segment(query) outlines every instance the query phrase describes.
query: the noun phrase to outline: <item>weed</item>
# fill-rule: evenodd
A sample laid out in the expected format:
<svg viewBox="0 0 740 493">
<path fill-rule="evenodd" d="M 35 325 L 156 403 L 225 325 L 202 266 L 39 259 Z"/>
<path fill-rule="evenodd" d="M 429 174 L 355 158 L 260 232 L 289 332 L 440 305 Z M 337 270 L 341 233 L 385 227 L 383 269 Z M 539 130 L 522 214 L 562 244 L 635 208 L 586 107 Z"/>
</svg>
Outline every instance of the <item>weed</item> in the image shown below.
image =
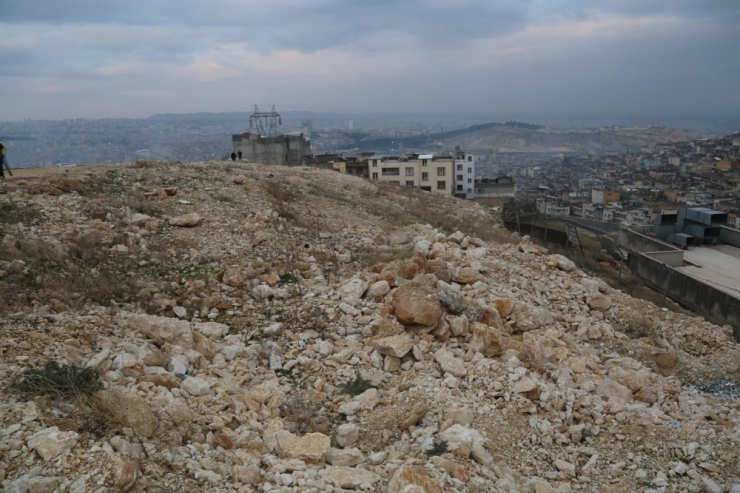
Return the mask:
<svg viewBox="0 0 740 493">
<path fill-rule="evenodd" d="M 288 395 L 280 407 L 280 414 L 287 429 L 292 433 L 303 435 L 310 432 L 327 432 L 329 423 L 327 417 L 320 414 L 322 409 L 321 403 L 314 400 L 305 392 Z"/>
<path fill-rule="evenodd" d="M 283 286 L 289 284 L 295 284 L 299 282 L 298 278 L 292 273 L 291 272 L 287 272 L 280 275 L 278 285 Z"/>
<path fill-rule="evenodd" d="M 217 201 L 225 203 L 233 203 L 234 201 L 233 197 L 226 195 L 218 195 L 214 197 Z"/>
<path fill-rule="evenodd" d="M 50 361 L 41 369 L 29 369 L 22 372 L 18 379 L 11 384 L 12 389 L 26 396 L 49 396 L 63 398 L 76 397 L 80 395 L 90 395 L 104 387 L 96 370 L 86 367 L 71 365 L 60 365 L 56 362 Z"/>
<path fill-rule="evenodd" d="M 426 451 L 429 456 L 439 456 L 443 454 L 447 451 L 448 447 L 448 443 L 443 440 L 439 442 L 435 441 L 432 447 Z"/>
<path fill-rule="evenodd" d="M 346 383 L 342 388 L 342 393 L 347 394 L 354 396 L 360 395 L 372 387 L 371 383 L 367 380 L 363 378 L 358 369 L 354 380 Z"/>
</svg>

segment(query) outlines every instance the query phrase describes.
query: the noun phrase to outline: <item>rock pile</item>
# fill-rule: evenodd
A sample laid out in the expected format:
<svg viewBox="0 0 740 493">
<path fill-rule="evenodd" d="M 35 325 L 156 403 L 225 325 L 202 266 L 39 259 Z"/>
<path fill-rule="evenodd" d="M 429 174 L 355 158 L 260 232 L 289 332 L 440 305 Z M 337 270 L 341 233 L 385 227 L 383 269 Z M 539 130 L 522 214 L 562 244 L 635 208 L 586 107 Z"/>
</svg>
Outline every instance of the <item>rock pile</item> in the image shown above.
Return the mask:
<svg viewBox="0 0 740 493">
<path fill-rule="evenodd" d="M 237 171 L 215 164 L 182 169 L 180 181 L 171 181 L 172 170 L 117 169 L 116 182 L 155 199 L 166 211 L 157 218 L 132 213 L 122 232 L 110 224 L 126 214 L 110 206 L 110 222 L 91 218 L 83 195 L 30 195 L 20 186 L 8 192 L 14 200 L 35 207 L 44 216 L 69 219 L 50 228 L 49 237 L 76 238 L 81 231 L 101 233 L 96 248 L 121 257 L 120 265 L 142 272 L 130 297 L 105 305 L 79 296 L 32 303 L 6 315 L 0 341 L 0 379 L 7 385 L 25 368 L 38 368 L 49 360 L 96 369 L 107 385 L 94 396 L 101 409 L 85 408 L 96 421 L 83 420 L 75 401 L 9 395 L 0 405 L 0 478 L 4 491 L 252 491 L 515 492 L 740 491 L 740 401 L 698 392 L 693 384 L 721 377 L 737 382 L 740 353 L 726 329 L 634 299 L 577 269 L 571 261 L 528 242 L 499 245 L 459 231 L 448 234 L 427 224 L 387 224 L 386 212 L 408 198 L 382 198 L 378 219 L 354 222 L 370 212 L 343 203 L 342 192 L 367 190 L 373 184 L 318 170 L 269 168 L 272 177 L 294 185 L 310 203 L 278 204 L 264 168 L 245 164 Z M 398 255 L 373 262 L 356 261 L 368 248 Z M 30 225 L 4 236 L 3 244 L 20 246 Z M 335 196 L 310 194 L 319 180 L 336 185 Z M 5 284 L 14 278 L 12 260 L 1 265 Z M 464 215 L 486 214 L 478 206 L 460 202 Z M 146 183 L 177 189 L 177 195 L 160 194 Z M 230 202 L 213 191 L 228 186 L 235 198 Z M 308 228 L 304 217 L 314 217 L 324 231 Z"/>
</svg>

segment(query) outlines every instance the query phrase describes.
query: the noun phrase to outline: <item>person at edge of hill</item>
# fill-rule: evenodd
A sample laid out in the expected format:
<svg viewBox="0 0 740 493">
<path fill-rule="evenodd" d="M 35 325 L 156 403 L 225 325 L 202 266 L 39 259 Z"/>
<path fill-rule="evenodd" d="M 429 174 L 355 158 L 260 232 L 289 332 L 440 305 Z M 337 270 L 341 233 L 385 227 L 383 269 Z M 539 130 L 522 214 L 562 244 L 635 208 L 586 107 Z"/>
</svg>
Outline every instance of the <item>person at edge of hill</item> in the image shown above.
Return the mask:
<svg viewBox="0 0 740 493">
<path fill-rule="evenodd" d="M 6 156 L 6 146 L 0 142 L 0 178 L 5 179 L 4 170 L 7 169 L 9 175 L 12 176 L 12 173 L 10 169 L 7 164 L 5 156 Z"/>
<path fill-rule="evenodd" d="M 232 161 L 236 161 L 236 158 L 237 156 L 235 152 L 232 152 L 230 156 Z"/>
<path fill-rule="evenodd" d="M 237 154 L 239 162 L 240 161 L 242 161 L 242 158 L 243 154 L 241 150 L 239 150 Z"/>
</svg>

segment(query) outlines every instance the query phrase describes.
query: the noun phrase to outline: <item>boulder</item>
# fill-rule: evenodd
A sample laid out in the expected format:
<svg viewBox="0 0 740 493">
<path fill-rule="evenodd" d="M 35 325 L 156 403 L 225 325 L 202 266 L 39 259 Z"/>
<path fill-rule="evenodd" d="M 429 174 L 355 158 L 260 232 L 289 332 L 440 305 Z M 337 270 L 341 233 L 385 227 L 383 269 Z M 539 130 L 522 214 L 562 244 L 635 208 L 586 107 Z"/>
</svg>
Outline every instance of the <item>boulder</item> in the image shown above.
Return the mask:
<svg viewBox="0 0 740 493">
<path fill-rule="evenodd" d="M 384 280 L 380 280 L 369 286 L 366 292 L 366 298 L 373 300 L 378 301 L 378 299 L 383 297 L 390 292 L 390 286 L 388 282 Z"/>
<path fill-rule="evenodd" d="M 195 323 L 193 328 L 205 336 L 211 339 L 217 340 L 222 338 L 227 335 L 230 329 L 229 325 L 224 324 L 215 322 L 203 322 L 199 323 Z"/>
<path fill-rule="evenodd" d="M 380 354 L 392 356 L 399 358 L 403 358 L 412 348 L 414 344 L 414 340 L 404 333 L 399 335 L 391 336 L 375 340 L 372 345 Z"/>
<path fill-rule="evenodd" d="M 172 318 L 162 317 L 153 315 L 135 314 L 131 314 L 128 318 L 128 325 L 132 328 L 140 332 L 147 337 L 153 339 L 157 344 L 168 343 L 181 346 L 187 348 L 192 348 L 193 344 L 193 336 L 189 322 Z"/>
<path fill-rule="evenodd" d="M 575 270 L 577 267 L 575 263 L 566 257 L 562 255 L 558 254 L 554 254 L 549 257 L 549 264 L 556 267 L 561 270 L 568 272 Z"/>
<path fill-rule="evenodd" d="M 283 459 L 299 459 L 309 464 L 318 464 L 323 462 L 326 454 L 330 447 L 330 438 L 322 433 L 310 433 L 301 437 L 294 435 L 286 430 L 279 430 L 275 435 L 278 453 Z"/>
<path fill-rule="evenodd" d="M 381 477 L 375 473 L 364 469 L 341 466 L 330 466 L 323 471 L 323 474 L 341 488 L 357 488 L 363 485 L 373 485 L 379 481 Z"/>
<path fill-rule="evenodd" d="M 467 373 L 467 369 L 465 368 L 464 361 L 456 356 L 453 352 L 445 348 L 440 348 L 434 354 L 434 358 L 440 365 L 443 371 L 451 374 L 459 378 L 464 377 Z"/>
<path fill-rule="evenodd" d="M 72 431 L 62 432 L 55 426 L 48 428 L 42 429 L 27 439 L 27 443 L 28 447 L 36 451 L 41 458 L 46 461 L 53 459 L 70 450 L 76 445 L 79 439 L 79 434 Z"/>
<path fill-rule="evenodd" d="M 470 267 L 455 269 L 452 279 L 455 282 L 463 284 L 473 284 L 478 281 L 482 281 L 486 279 L 478 270 Z"/>
<path fill-rule="evenodd" d="M 208 394 L 210 391 L 210 386 L 209 382 L 200 378 L 194 377 L 189 377 L 184 380 L 181 384 L 180 388 L 185 391 L 189 394 L 193 396 L 202 396 Z"/>
<path fill-rule="evenodd" d="M 609 310 L 611 306 L 611 300 L 606 296 L 600 292 L 596 291 L 598 292 L 593 292 L 588 295 L 586 301 L 588 305 L 592 310 L 605 311 Z"/>
<path fill-rule="evenodd" d="M 337 432 L 335 437 L 337 444 L 341 447 L 346 447 L 356 443 L 359 437 L 360 428 L 356 424 L 350 423 L 346 423 L 341 425 L 337 428 Z"/>
<path fill-rule="evenodd" d="M 195 212 L 191 213 L 178 216 L 172 218 L 168 221 L 170 225 L 180 227 L 194 227 L 198 225 L 202 222 L 202 217 L 198 213 Z"/>
<path fill-rule="evenodd" d="M 508 317 L 513 311 L 515 306 L 515 302 L 509 298 L 500 298 L 493 301 L 494 306 L 502 317 Z"/>
<path fill-rule="evenodd" d="M 386 493 L 444 493 L 444 490 L 437 480 L 433 478 L 426 473 L 409 466 L 401 466 L 393 472 L 388 482 Z"/>
<path fill-rule="evenodd" d="M 493 327 L 479 323 L 474 323 L 473 328 L 473 336 L 470 342 L 470 346 L 473 350 L 481 353 L 486 357 L 493 357 L 498 356 L 504 353 L 505 349 L 503 345 L 503 335 L 500 331 Z"/>
<path fill-rule="evenodd" d="M 245 284 L 245 280 L 243 276 L 240 268 L 236 267 L 230 267 L 225 270 L 222 277 L 221 282 L 229 286 L 236 287 L 240 287 Z"/>
<path fill-rule="evenodd" d="M 122 426 L 131 428 L 135 433 L 147 438 L 153 436 L 158 424 L 158 420 L 147 401 L 137 395 L 131 394 L 116 390 L 112 391 L 103 390 L 96 394 L 106 414 L 112 422 Z"/>
<path fill-rule="evenodd" d="M 443 314 L 442 308 L 440 302 L 439 297 L 433 289 L 418 283 L 410 282 L 400 287 L 393 297 L 392 306 L 397 319 L 404 325 L 414 325 L 433 326 L 438 323 Z"/>
<path fill-rule="evenodd" d="M 345 302 L 349 303 L 353 303 L 359 300 L 363 295 L 370 285 L 361 279 L 352 279 L 339 288 L 340 299 Z"/>
</svg>

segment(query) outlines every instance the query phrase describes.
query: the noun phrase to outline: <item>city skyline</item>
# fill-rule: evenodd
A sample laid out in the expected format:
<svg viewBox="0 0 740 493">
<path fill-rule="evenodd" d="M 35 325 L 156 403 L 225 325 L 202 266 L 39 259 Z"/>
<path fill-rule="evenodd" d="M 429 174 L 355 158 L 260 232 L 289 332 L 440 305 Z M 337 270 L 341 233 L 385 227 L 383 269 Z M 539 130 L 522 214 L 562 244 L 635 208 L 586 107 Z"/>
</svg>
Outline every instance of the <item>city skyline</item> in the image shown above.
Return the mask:
<svg viewBox="0 0 740 493">
<path fill-rule="evenodd" d="M 740 5 L 732 1 L 704 1 L 526 2 L 410 0 L 403 2 L 276 1 L 267 4 L 248 1 L 188 2 L 99 2 L 80 0 L 63 4 L 46 0 L 5 0 L 0 6 L 0 91 L 5 96 L 0 121 L 31 119 L 146 117 L 155 113 L 249 111 L 255 102 L 274 103 L 285 109 L 344 112 L 473 113 L 509 117 L 541 115 L 610 119 L 637 118 L 661 120 L 668 116 L 698 117 L 735 115 L 740 109 L 740 66 L 735 62 L 740 39 Z"/>
</svg>

